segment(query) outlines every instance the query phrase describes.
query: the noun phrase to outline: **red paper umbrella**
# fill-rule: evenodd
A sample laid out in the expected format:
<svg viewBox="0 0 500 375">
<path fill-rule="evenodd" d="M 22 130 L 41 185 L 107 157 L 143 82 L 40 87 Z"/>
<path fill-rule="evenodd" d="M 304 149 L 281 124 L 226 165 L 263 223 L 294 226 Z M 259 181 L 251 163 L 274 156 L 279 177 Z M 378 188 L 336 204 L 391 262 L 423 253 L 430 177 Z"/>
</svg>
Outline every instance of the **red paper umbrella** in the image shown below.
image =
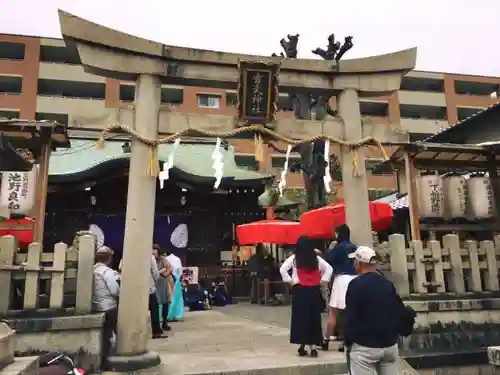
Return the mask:
<svg viewBox="0 0 500 375">
<path fill-rule="evenodd" d="M 345 224 L 345 206 L 343 202 L 338 204 L 327 206 L 306 212 L 300 216 L 301 234 L 316 238 L 332 238 L 334 229 L 340 225 Z M 386 203 L 369 201 L 370 215 L 372 230 L 376 232 L 386 230 L 392 225 L 393 211 L 389 204 Z"/>
<path fill-rule="evenodd" d="M 300 223 L 296 222 L 281 220 L 264 220 L 246 224 L 240 225 L 236 227 L 236 231 L 238 242 L 241 245 L 260 243 L 283 244 L 295 244 L 300 236 Z"/>
<path fill-rule="evenodd" d="M 29 244 L 33 242 L 33 229 L 25 229 L 21 230 L 13 229 L 0 229 L 0 236 L 11 235 L 16 237 L 20 245 L 25 245 Z M 20 219 L 6 219 L 1 222 L 6 226 L 11 223 L 13 227 L 16 225 L 20 225 L 33 223 L 34 220 L 31 218 L 24 218 Z"/>
</svg>

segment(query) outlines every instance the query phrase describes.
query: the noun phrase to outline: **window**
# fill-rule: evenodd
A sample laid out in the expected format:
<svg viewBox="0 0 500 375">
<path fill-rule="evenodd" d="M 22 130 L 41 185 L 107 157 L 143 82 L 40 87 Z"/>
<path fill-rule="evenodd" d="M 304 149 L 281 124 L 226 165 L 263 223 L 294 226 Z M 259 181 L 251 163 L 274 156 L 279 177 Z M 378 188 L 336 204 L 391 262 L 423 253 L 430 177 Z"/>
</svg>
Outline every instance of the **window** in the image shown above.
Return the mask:
<svg viewBox="0 0 500 375">
<path fill-rule="evenodd" d="M 105 96 L 105 84 L 103 83 L 84 82 L 48 79 L 38 79 L 38 95 L 44 96 L 63 97 L 71 98 L 94 99 L 104 100 Z"/>
<path fill-rule="evenodd" d="M 241 168 L 249 170 L 256 171 L 259 169 L 258 162 L 256 161 L 254 156 L 246 155 L 235 155 L 234 160 L 235 158 L 236 165 Z"/>
<path fill-rule="evenodd" d="M 198 107 L 207 108 L 213 108 L 217 109 L 220 108 L 220 96 L 216 95 L 202 94 L 197 94 L 198 103 Z"/>
<path fill-rule="evenodd" d="M 65 46 L 44 46 L 43 44 L 40 48 L 40 61 L 43 62 L 53 63 L 76 64 L 80 64 L 80 61 L 77 52 L 66 48 Z"/>
<path fill-rule="evenodd" d="M 56 122 L 60 124 L 68 125 L 69 120 L 69 116 L 66 114 L 60 114 L 46 113 L 36 112 L 35 117 L 36 121 L 52 121 Z"/>
<path fill-rule="evenodd" d="M 301 171 L 300 157 L 291 156 L 289 159 L 289 165 L 288 163 L 289 171 L 289 172 L 294 173 L 300 173 Z M 272 168 L 280 169 L 280 170 L 284 168 L 284 164 L 286 159 L 286 157 L 282 156 L 273 156 L 272 159 Z"/>
<path fill-rule="evenodd" d="M 0 93 L 11 94 L 21 94 L 23 77 L 11 76 L 0 76 Z"/>
<path fill-rule="evenodd" d="M 24 60 L 25 54 L 25 45 L 20 43 L 16 43 L 1 41 L 0 44 L 0 59 L 15 60 Z"/>
</svg>

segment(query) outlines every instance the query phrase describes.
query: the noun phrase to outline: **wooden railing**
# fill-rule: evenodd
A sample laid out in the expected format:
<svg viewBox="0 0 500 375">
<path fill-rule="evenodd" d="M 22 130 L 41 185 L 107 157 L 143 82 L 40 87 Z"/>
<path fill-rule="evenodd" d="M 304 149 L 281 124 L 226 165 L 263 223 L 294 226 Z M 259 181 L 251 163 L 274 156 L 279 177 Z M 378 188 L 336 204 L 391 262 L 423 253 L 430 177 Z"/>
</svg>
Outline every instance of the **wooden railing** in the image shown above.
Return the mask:
<svg viewBox="0 0 500 375">
<path fill-rule="evenodd" d="M 12 236 L 6 236 L 0 237 L 0 291 L 0 317 L 19 310 L 29 310 L 40 309 L 41 299 L 48 297 L 48 309 L 72 309 L 79 313 L 87 313 L 91 311 L 91 303 L 93 276 L 93 268 L 95 252 L 94 236 L 86 235 L 79 238 L 76 247 L 69 247 L 64 243 L 59 243 L 54 246 L 53 252 L 44 252 L 40 243 L 31 243 L 28 247 L 27 253 L 20 253 L 17 244 L 16 238 Z M 68 304 L 65 300 L 65 293 L 76 295 L 74 302 Z"/>
</svg>

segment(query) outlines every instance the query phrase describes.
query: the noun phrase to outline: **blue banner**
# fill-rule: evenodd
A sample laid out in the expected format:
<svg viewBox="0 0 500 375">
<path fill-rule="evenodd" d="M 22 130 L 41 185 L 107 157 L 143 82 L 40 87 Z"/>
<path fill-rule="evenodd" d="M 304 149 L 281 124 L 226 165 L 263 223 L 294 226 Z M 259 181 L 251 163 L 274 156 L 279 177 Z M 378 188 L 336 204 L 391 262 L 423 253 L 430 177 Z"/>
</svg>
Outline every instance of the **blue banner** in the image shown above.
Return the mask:
<svg viewBox="0 0 500 375">
<path fill-rule="evenodd" d="M 174 253 L 179 257 L 184 258 L 187 247 L 187 227 L 185 218 L 177 216 L 155 216 L 153 243 L 160 245 L 162 248 L 167 249 Z M 104 235 L 104 244 L 110 247 L 118 254 L 123 253 L 123 243 L 125 227 L 125 215 L 96 215 L 91 218 L 91 224 L 97 225 L 102 231 Z"/>
</svg>

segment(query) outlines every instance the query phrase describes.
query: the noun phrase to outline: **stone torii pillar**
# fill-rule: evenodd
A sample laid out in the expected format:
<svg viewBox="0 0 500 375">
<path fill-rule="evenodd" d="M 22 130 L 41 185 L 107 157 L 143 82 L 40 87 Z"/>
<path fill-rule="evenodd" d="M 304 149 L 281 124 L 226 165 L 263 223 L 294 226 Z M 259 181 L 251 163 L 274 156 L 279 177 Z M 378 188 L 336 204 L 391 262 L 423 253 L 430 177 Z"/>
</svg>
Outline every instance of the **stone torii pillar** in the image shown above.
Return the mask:
<svg viewBox="0 0 500 375">
<path fill-rule="evenodd" d="M 359 245 L 373 246 L 369 205 L 369 199 L 367 186 L 365 160 L 362 150 L 353 153 L 345 147 L 341 147 L 340 163 L 341 163 L 345 208 L 346 222 L 349 225 L 353 242 Z M 337 108 L 339 115 L 343 121 L 343 126 L 344 140 L 354 142 L 363 138 L 359 99 L 357 90 L 349 88 L 342 91 L 337 98 Z M 357 158 L 356 162 L 358 166 L 357 170 L 354 170 L 354 157 Z"/>
<path fill-rule="evenodd" d="M 134 296 L 134 298 L 120 298 L 117 333 L 117 354 L 121 356 L 129 356 L 145 352 L 148 339 L 148 292 L 153 239 L 156 187 L 156 178 L 145 174 L 145 167 L 148 163 L 149 153 L 149 147 L 139 141 L 132 139 L 128 185 L 121 287 L 120 296 Z M 161 100 L 161 83 L 159 77 L 151 75 L 141 75 L 137 77 L 135 93 L 135 113 L 134 122 L 135 130 L 142 136 L 155 139 L 158 133 L 158 116 Z"/>
</svg>

